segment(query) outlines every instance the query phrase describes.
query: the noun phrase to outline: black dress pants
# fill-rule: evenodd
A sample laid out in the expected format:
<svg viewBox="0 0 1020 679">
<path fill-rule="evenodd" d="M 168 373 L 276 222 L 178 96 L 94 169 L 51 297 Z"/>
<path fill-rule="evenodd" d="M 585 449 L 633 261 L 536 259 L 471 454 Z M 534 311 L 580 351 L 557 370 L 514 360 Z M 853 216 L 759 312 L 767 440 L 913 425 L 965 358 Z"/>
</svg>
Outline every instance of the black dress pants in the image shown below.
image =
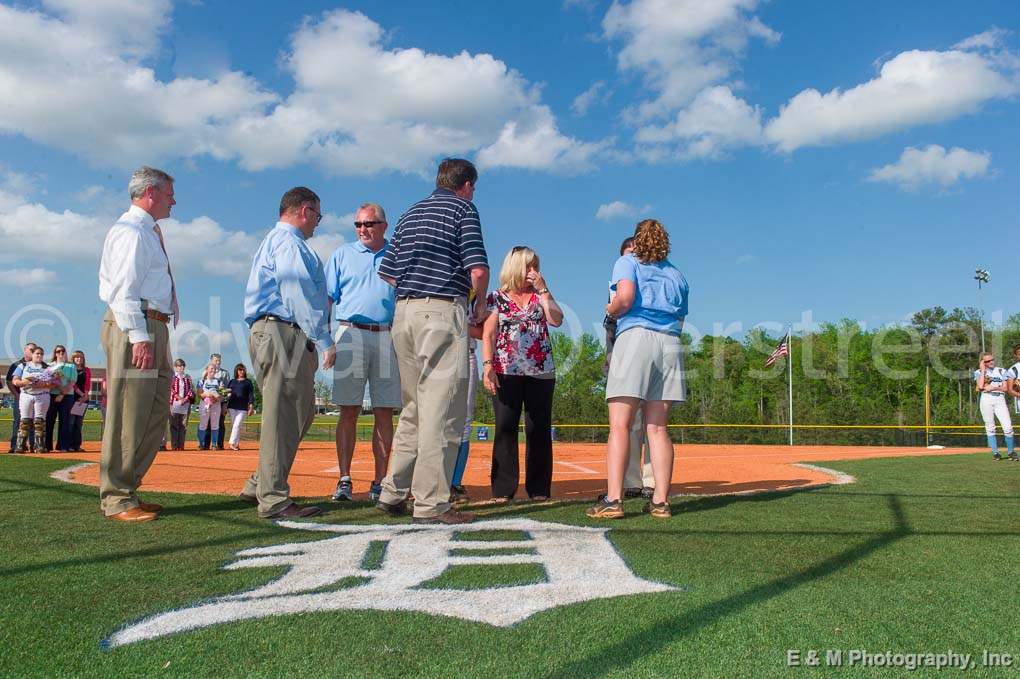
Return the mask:
<svg viewBox="0 0 1020 679">
<path fill-rule="evenodd" d="M 551 492 L 552 458 L 551 416 L 555 379 L 513 375 L 498 375 L 500 384 L 494 399 L 495 425 L 491 474 L 491 486 L 494 497 L 513 497 L 517 490 L 519 479 L 519 461 L 518 430 L 522 408 L 525 412 L 525 489 L 530 497 L 549 496 Z"/>
</svg>

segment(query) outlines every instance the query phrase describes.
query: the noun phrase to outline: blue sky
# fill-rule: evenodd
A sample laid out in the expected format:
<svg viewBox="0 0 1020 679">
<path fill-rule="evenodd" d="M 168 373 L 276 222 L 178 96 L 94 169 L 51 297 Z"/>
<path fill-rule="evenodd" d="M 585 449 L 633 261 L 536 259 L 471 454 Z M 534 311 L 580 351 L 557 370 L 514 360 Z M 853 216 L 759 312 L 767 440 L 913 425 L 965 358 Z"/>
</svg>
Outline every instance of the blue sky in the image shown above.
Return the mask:
<svg viewBox="0 0 1020 679">
<path fill-rule="evenodd" d="M 514 244 L 529 244 L 539 252 L 550 288 L 571 312 L 572 330 L 592 330 L 601 319 L 607 281 L 620 241 L 643 216 L 661 218 L 673 237 L 672 261 L 687 274 L 692 289 L 688 327 L 709 334 L 717 325 L 738 336 L 757 323 L 857 319 L 871 327 L 898 322 L 922 307 L 977 305 L 974 267 L 992 270 L 984 301 L 987 312 L 1017 312 L 1014 278 L 1020 149 L 1016 125 L 1020 77 L 1020 6 L 1012 2 L 900 2 L 816 3 L 773 0 L 471 3 L 465 2 L 247 3 L 140 0 L 49 0 L 0 4 L 0 223 L 5 351 L 26 335 L 46 346 L 69 341 L 100 365 L 97 257 L 105 230 L 127 205 L 126 184 L 132 168 L 146 162 L 175 174 L 178 205 L 165 229 L 186 322 L 174 345 L 193 367 L 218 348 L 228 364 L 247 359 L 240 320 L 244 281 L 255 246 L 274 221 L 279 197 L 290 186 L 304 184 L 319 192 L 327 215 L 315 244 L 323 254 L 352 236 L 351 214 L 363 200 L 382 203 L 394 224 L 405 208 L 431 191 L 436 161 L 447 154 L 473 158 L 482 169 L 476 198 L 493 267 Z"/>
</svg>

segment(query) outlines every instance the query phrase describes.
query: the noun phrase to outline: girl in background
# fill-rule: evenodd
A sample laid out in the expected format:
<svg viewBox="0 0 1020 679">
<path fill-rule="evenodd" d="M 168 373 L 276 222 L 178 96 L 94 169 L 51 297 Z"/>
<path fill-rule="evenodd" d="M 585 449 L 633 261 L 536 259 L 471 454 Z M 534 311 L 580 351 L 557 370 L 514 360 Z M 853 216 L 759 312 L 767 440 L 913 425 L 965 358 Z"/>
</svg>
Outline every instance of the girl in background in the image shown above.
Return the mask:
<svg viewBox="0 0 1020 679">
<path fill-rule="evenodd" d="M 55 373 L 59 373 L 63 378 L 62 384 L 50 389 L 51 398 L 45 421 L 45 448 L 47 452 L 54 450 L 54 428 L 57 432 L 56 442 L 56 450 L 60 452 L 67 452 L 69 448 L 71 409 L 74 404 L 74 390 L 77 380 L 77 370 L 69 360 L 66 348 L 62 345 L 55 345 L 49 368 Z"/>
<path fill-rule="evenodd" d="M 198 430 L 199 450 L 209 450 L 211 442 L 215 437 L 212 433 L 206 438 L 206 430 L 209 429 L 214 433 L 219 431 L 219 418 L 222 406 L 220 388 L 225 386 L 216 376 L 218 369 L 211 363 L 206 366 L 202 379 L 197 387 L 198 396 L 201 400 L 199 407 L 200 420 Z"/>
<path fill-rule="evenodd" d="M 253 414 L 255 402 L 253 385 L 247 377 L 246 367 L 239 362 L 234 368 L 234 377 L 227 386 L 231 390 L 226 402 L 231 424 L 231 430 L 229 443 L 231 450 L 238 451 L 241 431 L 245 418 Z"/>
<path fill-rule="evenodd" d="M 47 369 L 46 365 L 43 361 L 44 350 L 37 346 L 32 350 L 31 361 L 18 366 L 13 375 L 13 384 L 20 388 L 19 402 L 20 420 L 16 446 L 16 452 L 27 452 L 27 444 L 29 437 L 29 429 L 33 430 L 31 453 L 48 452 L 44 446 L 46 418 L 50 402 L 50 390 L 48 386 L 35 386 L 35 380 L 41 378 Z"/>
<path fill-rule="evenodd" d="M 975 371 L 976 387 L 980 393 L 980 410 L 984 423 L 988 442 L 993 454 L 993 459 L 997 461 L 1002 459 L 997 444 L 995 420 L 997 417 L 1003 429 L 1009 460 L 1017 461 L 1018 457 L 1014 451 L 1013 431 L 1008 407 L 1006 403 L 1006 393 L 1012 393 L 1013 381 L 1005 369 L 995 366 L 994 355 L 986 352 L 981 355 L 979 369 Z"/>
<path fill-rule="evenodd" d="M 80 350 L 75 350 L 70 357 L 77 371 L 77 379 L 74 386 L 74 405 L 73 410 L 82 410 L 80 415 L 72 413 L 70 421 L 70 429 L 68 441 L 68 450 L 75 451 L 82 451 L 83 433 L 83 426 L 87 405 L 89 392 L 91 388 L 91 370 L 87 367 L 84 353 Z M 84 408 L 80 405 L 85 402 Z"/>
</svg>

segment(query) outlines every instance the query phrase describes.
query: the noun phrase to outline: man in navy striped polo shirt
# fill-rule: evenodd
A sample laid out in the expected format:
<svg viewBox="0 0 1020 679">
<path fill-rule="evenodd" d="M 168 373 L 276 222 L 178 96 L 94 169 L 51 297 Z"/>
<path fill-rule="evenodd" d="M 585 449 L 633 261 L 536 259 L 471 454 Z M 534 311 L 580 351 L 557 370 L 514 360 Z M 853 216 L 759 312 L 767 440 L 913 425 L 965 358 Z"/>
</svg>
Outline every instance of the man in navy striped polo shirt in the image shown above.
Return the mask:
<svg viewBox="0 0 1020 679">
<path fill-rule="evenodd" d="M 475 322 L 484 321 L 489 269 L 477 211 L 472 201 L 478 174 L 472 163 L 462 159 L 445 159 L 439 166 L 435 192 L 413 206 L 400 218 L 378 274 L 396 288 L 396 307 L 391 335 L 400 370 L 402 410 L 394 437 L 389 469 L 377 507 L 390 514 L 404 514 L 408 493 L 414 494 L 413 522 L 455 524 L 474 520 L 474 515 L 455 511 L 449 503 L 450 484 L 465 420 L 468 385 L 467 295 L 474 288 L 476 301 Z"/>
</svg>

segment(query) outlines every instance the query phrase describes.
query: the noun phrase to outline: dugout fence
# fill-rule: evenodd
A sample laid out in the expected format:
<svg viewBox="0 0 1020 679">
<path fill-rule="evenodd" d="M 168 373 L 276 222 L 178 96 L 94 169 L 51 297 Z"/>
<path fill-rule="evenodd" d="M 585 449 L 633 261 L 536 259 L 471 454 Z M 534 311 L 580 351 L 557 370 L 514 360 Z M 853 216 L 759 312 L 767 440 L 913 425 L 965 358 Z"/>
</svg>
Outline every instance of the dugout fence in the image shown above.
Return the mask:
<svg viewBox="0 0 1020 679">
<path fill-rule="evenodd" d="M 982 448 L 987 446 L 983 425 L 914 425 L 876 424 L 870 425 L 794 424 L 794 445 L 842 445 L 922 447 L 929 445 Z M 675 444 L 788 445 L 789 424 L 710 424 L 690 423 L 669 425 L 669 434 Z M 600 423 L 561 423 L 554 425 L 555 441 L 567 443 L 605 444 L 608 437 L 608 425 Z M 312 442 L 326 442 L 335 440 L 335 420 L 319 417 L 312 426 L 305 440 Z M 99 441 L 102 437 L 102 420 L 97 417 L 86 419 L 83 429 L 84 441 Z M 249 445 L 258 440 L 261 430 L 261 422 L 257 416 L 246 420 L 241 439 Z M 476 423 L 472 425 L 472 441 L 492 440 L 494 428 L 492 423 Z M 356 428 L 358 441 L 371 441 L 373 427 L 371 422 L 360 421 Z M 0 437 L 10 438 L 12 418 L 0 418 Z M 191 418 L 187 439 L 191 443 L 197 441 L 197 418 Z M 519 437 L 523 442 L 523 424 L 519 429 Z"/>
</svg>

